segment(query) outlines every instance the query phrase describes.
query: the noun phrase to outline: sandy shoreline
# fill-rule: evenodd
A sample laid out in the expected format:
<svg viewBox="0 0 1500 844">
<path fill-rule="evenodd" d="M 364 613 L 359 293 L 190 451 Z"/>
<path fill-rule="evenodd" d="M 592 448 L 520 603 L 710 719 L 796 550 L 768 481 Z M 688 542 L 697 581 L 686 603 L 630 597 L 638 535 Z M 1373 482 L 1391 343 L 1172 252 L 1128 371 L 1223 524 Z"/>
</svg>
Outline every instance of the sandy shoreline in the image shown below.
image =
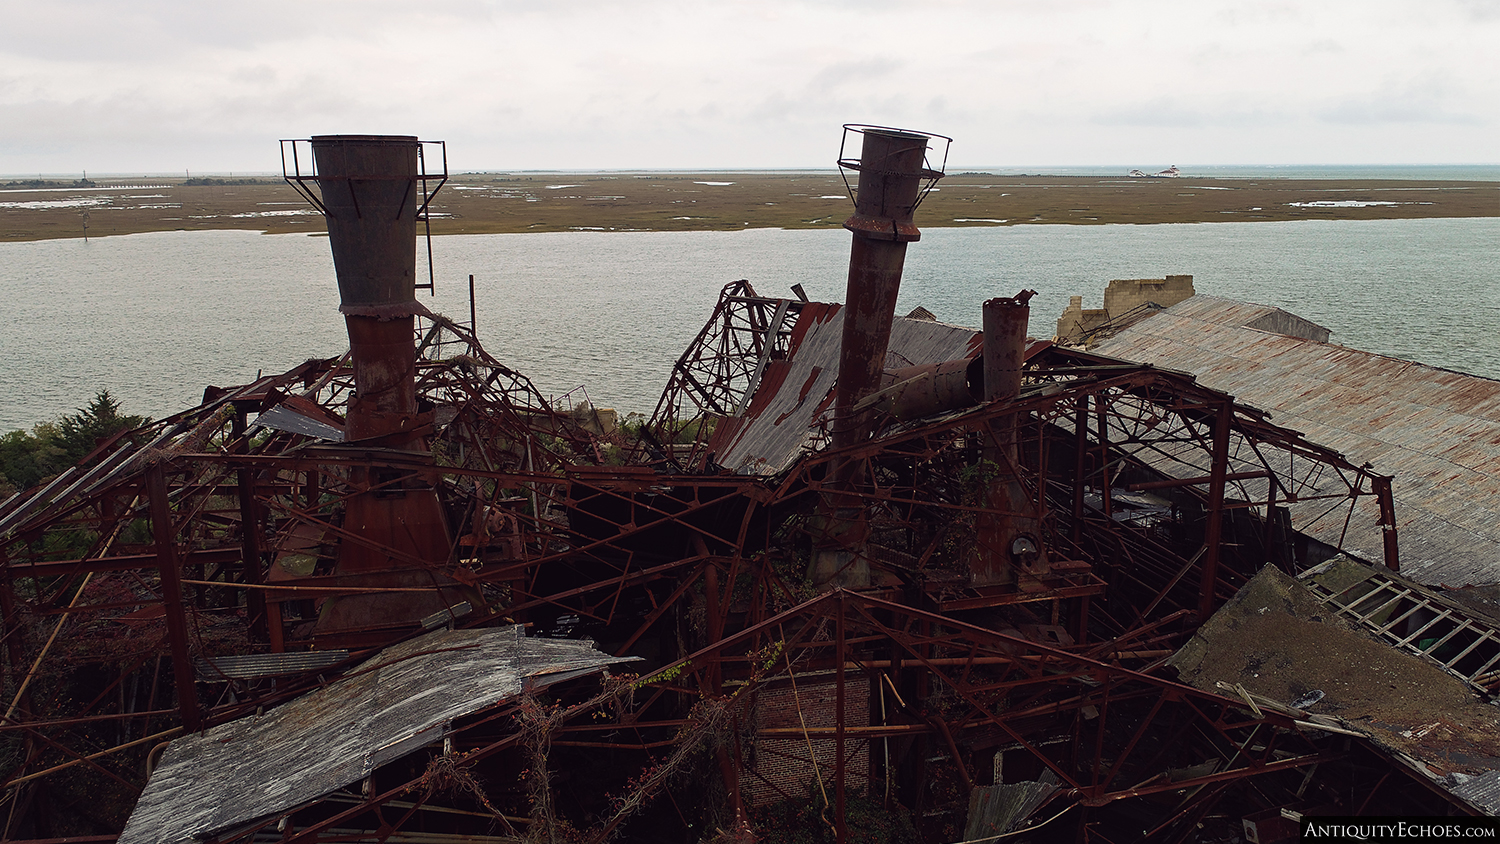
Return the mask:
<svg viewBox="0 0 1500 844">
<path fill-rule="evenodd" d="M 944 178 L 916 212 L 922 228 L 1040 224 L 1139 224 L 1320 219 L 1402 219 L 1500 216 L 1500 182 L 1381 180 L 1327 180 L 1005 176 L 965 171 Z M 468 174 L 452 177 L 432 204 L 434 235 L 574 231 L 663 231 L 838 228 L 852 210 L 846 187 L 837 172 L 781 173 L 674 173 Z M 150 178 L 125 181 L 100 181 L 94 189 L 19 190 L 13 185 L 0 185 L 0 242 L 108 236 L 154 231 L 239 229 L 270 233 L 323 232 L 323 219 L 285 182 L 266 180 L 257 184 L 186 186 L 181 178 Z"/>
</svg>

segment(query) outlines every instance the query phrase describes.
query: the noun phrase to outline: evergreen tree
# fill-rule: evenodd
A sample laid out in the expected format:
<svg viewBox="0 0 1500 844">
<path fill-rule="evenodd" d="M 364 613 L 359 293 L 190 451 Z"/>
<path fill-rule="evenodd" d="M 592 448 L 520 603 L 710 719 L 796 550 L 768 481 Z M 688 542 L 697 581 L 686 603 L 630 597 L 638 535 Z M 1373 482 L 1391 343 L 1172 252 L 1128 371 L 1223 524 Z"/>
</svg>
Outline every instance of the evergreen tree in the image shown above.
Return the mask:
<svg viewBox="0 0 1500 844">
<path fill-rule="evenodd" d="M 99 391 L 87 407 L 80 409 L 78 413 L 64 416 L 57 424 L 57 445 L 62 451 L 65 465 L 72 465 L 81 460 L 97 447 L 98 442 L 121 431 L 139 427 L 149 421 L 146 417 L 120 414 L 118 401 L 106 389 Z"/>
<path fill-rule="evenodd" d="M 120 414 L 118 401 L 106 390 L 100 390 L 89 404 L 74 414 L 65 415 L 55 423 L 40 423 L 30 431 L 15 430 L 0 436 L 0 497 L 25 489 L 52 477 L 80 461 L 96 448 L 99 442 L 121 431 L 134 429 L 149 423 L 148 417 Z"/>
</svg>

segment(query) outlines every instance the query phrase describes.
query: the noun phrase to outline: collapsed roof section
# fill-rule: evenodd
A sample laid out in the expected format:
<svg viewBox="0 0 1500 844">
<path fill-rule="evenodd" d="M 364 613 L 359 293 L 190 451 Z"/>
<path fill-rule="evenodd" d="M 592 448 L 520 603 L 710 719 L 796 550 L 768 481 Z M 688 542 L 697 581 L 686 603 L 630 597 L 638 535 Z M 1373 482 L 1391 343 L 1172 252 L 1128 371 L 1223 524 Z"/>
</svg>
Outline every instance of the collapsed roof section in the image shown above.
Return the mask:
<svg viewBox="0 0 1500 844">
<path fill-rule="evenodd" d="M 556 727 L 565 745 L 616 754 L 622 781 L 642 767 L 621 745 L 668 747 L 695 700 L 716 700 L 730 717 L 767 725 L 760 738 L 746 735 L 720 771 L 730 792 L 764 777 L 763 793 L 797 799 L 810 770 L 834 758 L 816 746 L 797 772 L 784 775 L 755 761 L 807 743 L 745 709 L 783 683 L 821 689 L 805 703 L 864 693 L 885 715 L 849 713 L 867 752 L 832 785 L 866 783 L 962 824 L 970 791 L 953 800 L 936 790 L 954 777 L 988 789 L 983 771 L 997 752 L 1009 767 L 1078 783 L 1103 762 L 1059 739 L 1081 729 L 1133 737 L 1142 749 L 1169 741 L 1181 718 L 1200 719 L 1206 739 L 1165 760 L 1105 742 L 1109 775 L 1031 808 L 1055 815 L 1059 799 L 1114 804 L 1172 791 L 1212 759 L 1202 784 L 1287 779 L 1289 794 L 1314 763 L 1336 771 L 1335 757 L 1317 741 L 1247 764 L 1232 749 L 1247 738 L 1232 716 L 1244 702 L 1207 690 L 1183 709 L 1178 685 L 1161 686 L 1153 667 L 1266 563 L 1291 564 L 1289 535 L 1257 513 L 1275 513 L 1293 489 L 1347 522 L 1361 498 L 1377 495 L 1376 476 L 1181 373 L 1031 344 L 1019 394 L 1009 401 L 975 401 L 971 372 L 975 332 L 898 318 L 891 348 L 902 355 L 904 326 L 959 351 L 953 367 L 934 366 L 936 405 L 902 398 L 916 374 L 872 394 L 876 434 L 847 448 L 794 449 L 780 474 L 740 475 L 702 459 L 698 472 L 674 472 L 726 422 L 704 413 L 694 444 L 659 443 L 656 465 L 609 465 L 620 453 L 575 414 L 547 406 L 524 379 L 489 358 L 464 328 L 437 316 L 417 328 L 416 380 L 427 451 L 409 452 L 252 422 L 272 407 L 337 429 L 354 378 L 346 360 L 319 361 L 243 388 L 212 392 L 207 404 L 106 447 L 67 484 L 40 491 L 5 517 L 11 629 L 6 662 L 18 688 L 67 676 L 76 653 L 119 653 L 123 684 L 164 654 L 171 716 L 146 716 L 157 724 L 228 724 L 290 699 L 422 627 L 416 620 L 323 637 L 315 624 L 330 597 L 427 591 L 454 608 L 434 621 L 483 627 L 510 618 L 548 636 L 593 637 L 614 653 L 674 664 L 641 685 L 638 709 L 587 716 L 638 738 L 601 740 L 584 716 Z M 337 573 L 335 546 L 354 542 L 392 552 L 347 521 L 350 466 L 365 466 L 393 501 L 411 485 L 427 485 L 441 501 L 451 550 L 442 564 L 402 561 L 433 581 L 398 588 Z M 793 612 L 816 587 L 807 572 L 822 486 L 836 461 L 864 480 L 843 494 L 864 512 L 870 586 Z M 88 709 L 19 709 L 32 728 L 64 746 L 95 741 L 78 723 L 110 724 L 131 712 L 104 698 Z M 340 795 L 342 830 L 372 828 L 379 808 L 405 799 L 395 789 Z M 988 538 L 985 518 L 1025 518 L 1043 557 Z M 41 756 L 10 778 L 66 776 L 84 763 Z M 936 682 L 967 702 L 938 716 L 914 706 Z M 749 409 L 791 389 L 765 376 L 734 399 Z M 767 357 L 791 370 L 804 349 L 783 320 L 784 354 Z M 320 814 L 293 807 L 289 827 L 312 842 Z M 843 660 L 825 634 L 840 617 L 852 626 Z M 993 448 L 995 422 L 1014 419 L 1014 451 Z M 1240 477 L 1229 457 L 1263 454 L 1256 477 Z M 49 646 L 50 618 L 61 616 L 70 634 Z M 279 665 L 244 667 L 222 658 L 251 654 Z M 970 630 L 973 621 L 1008 632 L 993 642 Z M 1252 497 L 1257 479 L 1276 491 L 1274 503 Z M 837 723 L 811 739 L 838 744 Z M 524 818 L 530 809 L 513 798 L 504 811 Z M 917 760 L 942 752 L 943 771 Z M 340 766 L 356 761 L 354 752 L 330 754 Z M 1164 454 L 1180 472 L 1152 468 Z M 1146 790 L 1121 787 L 1157 775 Z M 779 299 L 747 303 L 776 312 Z M 936 819 L 928 837 L 948 835 Z"/>
<path fill-rule="evenodd" d="M 1305 321 L 1274 308 L 1197 295 L 1134 324 L 1090 348 L 1097 353 L 1195 373 L 1202 382 L 1273 414 L 1278 423 L 1302 431 L 1308 438 L 1392 476 L 1403 573 L 1423 584 L 1451 588 L 1500 584 L 1500 382 L 1311 339 L 1298 326 Z M 1366 560 L 1383 560 L 1384 537 L 1377 512 L 1366 509 L 1340 538 L 1315 527 L 1297 526 L 1332 547 L 1345 549 Z"/>
<path fill-rule="evenodd" d="M 527 638 L 519 628 L 436 631 L 385 649 L 355 667 L 345 677 L 267 713 L 247 716 L 171 742 L 164 752 L 119 839 L 120 844 L 165 844 L 244 835 L 244 826 L 259 826 L 362 780 L 393 761 L 452 736 L 452 722 L 559 682 L 602 671 L 608 666 L 633 661 L 600 653 L 585 642 Z"/>
<path fill-rule="evenodd" d="M 674 367 L 652 424 L 662 437 L 670 437 L 669 427 L 705 432 L 683 456 L 682 464 L 698 469 L 708 463 L 744 475 L 777 476 L 787 472 L 799 458 L 828 444 L 845 313 L 840 304 L 759 297 L 747 280 L 725 285 L 711 318 Z M 964 394 L 963 404 L 973 404 L 966 365 L 980 353 L 982 332 L 920 318 L 894 318 L 885 363 L 887 388 L 897 383 L 894 373 L 929 368 L 943 362 L 960 361 L 955 386 Z"/>
<path fill-rule="evenodd" d="M 342 741 L 320 749 L 306 805 L 268 797 L 234 816 L 214 814 L 226 785 L 179 806 L 163 789 L 142 807 L 247 842 L 273 822 L 290 842 L 442 833 L 431 840 L 467 840 L 517 822 L 533 837 L 589 826 L 588 837 L 695 841 L 709 828 L 747 838 L 772 808 L 816 801 L 840 843 L 857 837 L 850 805 L 862 790 L 885 816 L 916 824 L 923 841 L 955 841 L 965 828 L 1013 832 L 1031 814 L 1073 812 L 1076 836 L 1106 820 L 1152 841 L 1189 840 L 1207 820 L 1295 805 L 1310 788 L 1352 813 L 1397 770 L 1375 751 L 1218 689 L 1188 688 L 1162 673 L 1164 660 L 1267 565 L 1291 572 L 1311 565 L 1292 523 L 1315 525 L 1336 545 L 1352 530 L 1383 532 L 1388 567 L 1397 566 L 1389 480 L 1180 372 L 1025 341 L 1028 292 L 983 303 L 983 333 L 893 314 L 903 249 L 920 235 L 912 221 L 931 135 L 855 126 L 865 143 L 855 208 L 847 306 L 759 297 L 746 281 L 729 286 L 701 336 L 683 356 L 639 444 L 607 432 L 586 408 L 552 408 L 525 379 L 487 356 L 469 329 L 416 309 L 405 268 L 380 265 L 374 283 L 340 271 L 352 354 L 207 396 L 205 405 L 114 441 L 48 487 L 0 509 L 0 612 L 10 705 L 1 731 L 27 737 L 3 776 L 14 808 L 0 837 L 52 838 L 74 783 L 137 797 L 148 747 L 184 732 L 249 737 L 256 718 L 338 724 Z M 516 625 L 603 664 L 575 640 L 591 638 L 610 654 L 642 657 L 652 672 L 586 701 L 510 696 L 522 667 L 452 655 L 465 680 L 354 665 L 444 624 L 500 644 Z M 407 240 L 416 200 L 411 138 L 322 138 L 324 150 L 350 152 L 317 176 L 324 203 L 348 237 Z M 377 716 L 384 677 L 453 692 L 465 716 L 420 691 Z M 1415 811 L 1474 807 L 1441 789 L 1391 801 Z M 189 738 L 169 770 L 182 771 L 222 749 Z M 653 802 L 674 776 L 706 785 Z M 463 740 L 430 744 L 445 717 Z M 401 172 L 370 179 L 364 154 Z M 358 793 L 339 784 L 376 767 Z M 87 820 L 117 830 L 122 817 Z M 505 688 L 473 691 L 488 676 Z"/>
<path fill-rule="evenodd" d="M 1366 737 L 1376 749 L 1428 787 L 1444 791 L 1476 813 L 1490 815 L 1500 812 L 1500 712 L 1475 697 L 1476 689 L 1492 693 L 1500 646 L 1489 623 L 1408 581 L 1399 589 L 1380 588 L 1387 583 L 1402 586 L 1401 578 L 1347 558 L 1338 558 L 1294 579 L 1268 566 L 1210 619 L 1168 663 L 1180 671 L 1184 680 L 1199 688 L 1237 694 L 1257 710 L 1294 717 L 1307 726 Z"/>
</svg>

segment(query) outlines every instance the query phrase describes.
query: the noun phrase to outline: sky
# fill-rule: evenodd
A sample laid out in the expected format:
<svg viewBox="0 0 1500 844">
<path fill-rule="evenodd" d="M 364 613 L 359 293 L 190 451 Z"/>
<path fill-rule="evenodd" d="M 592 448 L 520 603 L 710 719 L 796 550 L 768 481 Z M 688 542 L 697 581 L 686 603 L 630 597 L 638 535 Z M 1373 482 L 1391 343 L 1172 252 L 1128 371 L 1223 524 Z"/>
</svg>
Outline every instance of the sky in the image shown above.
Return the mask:
<svg viewBox="0 0 1500 844">
<path fill-rule="evenodd" d="M 835 163 L 844 122 L 899 126 L 953 137 L 950 165 L 969 167 L 1500 163 L 1500 0 L 903 0 L 560 0 L 297 0 L 0 0 L 0 174 L 280 172 L 279 139 L 343 133 L 407 134 L 447 142 L 450 170 L 829 168 Z"/>
</svg>

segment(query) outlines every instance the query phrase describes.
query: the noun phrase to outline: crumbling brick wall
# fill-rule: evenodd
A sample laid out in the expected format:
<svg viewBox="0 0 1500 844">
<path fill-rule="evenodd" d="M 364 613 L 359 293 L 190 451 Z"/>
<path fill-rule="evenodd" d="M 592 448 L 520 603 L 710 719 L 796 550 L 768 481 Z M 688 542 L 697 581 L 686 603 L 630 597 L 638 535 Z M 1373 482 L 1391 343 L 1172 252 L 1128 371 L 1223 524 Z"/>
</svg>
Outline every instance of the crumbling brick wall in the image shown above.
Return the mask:
<svg viewBox="0 0 1500 844">
<path fill-rule="evenodd" d="M 1064 344 L 1078 343 L 1086 334 L 1108 323 L 1108 312 L 1103 309 L 1083 309 L 1082 304 L 1082 296 L 1070 296 L 1070 303 L 1058 320 L 1055 333 L 1055 341 Z"/>
</svg>

